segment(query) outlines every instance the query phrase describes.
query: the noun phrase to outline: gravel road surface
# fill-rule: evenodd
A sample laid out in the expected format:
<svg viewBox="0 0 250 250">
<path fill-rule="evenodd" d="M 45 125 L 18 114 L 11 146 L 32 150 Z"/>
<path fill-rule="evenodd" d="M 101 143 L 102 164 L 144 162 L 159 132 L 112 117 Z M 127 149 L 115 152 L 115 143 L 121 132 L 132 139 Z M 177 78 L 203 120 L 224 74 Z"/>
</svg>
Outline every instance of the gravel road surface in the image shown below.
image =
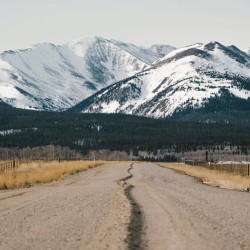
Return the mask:
<svg viewBox="0 0 250 250">
<path fill-rule="evenodd" d="M 245 192 L 240 192 L 227 190 L 209 186 L 202 184 L 196 179 L 176 172 L 172 170 L 160 167 L 155 164 L 134 164 L 132 172 L 133 177 L 129 182 L 136 187 L 132 191 L 132 195 L 141 208 L 143 216 L 144 236 L 143 234 L 144 243 L 148 249 L 162 249 L 166 250 L 177 249 L 198 250 L 207 249 L 221 249 L 225 250 L 230 249 L 234 250 L 239 249 L 250 249 L 250 194 Z"/>
<path fill-rule="evenodd" d="M 148 163 L 134 163 L 132 167 L 129 163 L 115 163 L 92 169 L 69 177 L 64 180 L 25 189 L 0 191 L 0 249 L 6 250 L 11 249 L 90 249 L 94 250 L 113 249 L 156 249 L 250 249 L 250 219 L 248 213 L 250 209 L 250 194 L 246 193 L 221 189 L 204 185 L 194 178 L 160 167 L 156 164 Z"/>
<path fill-rule="evenodd" d="M 124 193 L 124 188 L 116 182 L 128 175 L 129 164 L 115 164 L 95 168 L 69 177 L 65 180 L 29 188 L 10 191 L 0 191 L 0 250 L 17 249 L 88 249 L 126 249 L 127 228 L 130 221 L 131 208 L 130 203 Z"/>
</svg>

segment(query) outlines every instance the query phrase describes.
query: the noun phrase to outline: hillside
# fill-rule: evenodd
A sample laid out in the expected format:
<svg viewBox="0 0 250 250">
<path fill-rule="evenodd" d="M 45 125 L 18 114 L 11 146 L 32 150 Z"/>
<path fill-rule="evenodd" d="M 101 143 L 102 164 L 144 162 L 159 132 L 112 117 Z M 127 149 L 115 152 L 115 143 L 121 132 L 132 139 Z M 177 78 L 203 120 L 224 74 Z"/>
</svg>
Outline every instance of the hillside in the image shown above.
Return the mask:
<svg viewBox="0 0 250 250">
<path fill-rule="evenodd" d="M 79 150 L 84 153 L 92 149 L 96 149 L 123 150 L 127 152 L 131 150 L 136 151 L 140 150 L 153 151 L 160 149 L 170 149 L 176 152 L 195 150 L 198 148 L 209 148 L 213 149 L 215 146 L 232 145 L 240 147 L 250 146 L 250 113 L 241 113 L 237 112 L 239 123 L 206 123 L 194 121 L 180 121 L 177 119 L 156 119 L 120 114 L 86 114 L 63 112 L 41 112 L 16 109 L 6 105 L 0 105 L 0 147 L 18 148 L 44 146 L 50 144 L 71 147 L 69 148 Z M 246 123 L 243 121 L 248 118 Z"/>
<path fill-rule="evenodd" d="M 175 50 L 152 64 L 152 66 L 133 76 L 107 87 L 75 106 L 71 111 L 87 113 L 121 113 L 152 117 L 157 118 L 161 118 L 179 113 L 188 113 L 200 110 L 205 113 L 223 111 L 250 110 L 250 57 L 245 53 L 234 46 L 225 46 L 217 42 L 211 42 L 206 44 L 196 44 Z"/>
<path fill-rule="evenodd" d="M 63 110 L 73 106 L 104 87 L 133 75 L 148 67 L 150 62 L 163 55 L 160 53 L 154 52 L 150 49 L 143 48 L 135 45 L 115 42 L 101 37 L 90 37 L 75 40 L 66 44 L 59 46 L 49 43 L 43 43 L 35 45 L 30 48 L 26 49 L 11 51 L 6 51 L 0 54 L 0 101 L 8 104 L 14 107 L 28 109 L 53 111 Z M 125 50 L 124 47 L 131 48 Z M 132 53 L 135 49 L 137 53 Z"/>
</svg>

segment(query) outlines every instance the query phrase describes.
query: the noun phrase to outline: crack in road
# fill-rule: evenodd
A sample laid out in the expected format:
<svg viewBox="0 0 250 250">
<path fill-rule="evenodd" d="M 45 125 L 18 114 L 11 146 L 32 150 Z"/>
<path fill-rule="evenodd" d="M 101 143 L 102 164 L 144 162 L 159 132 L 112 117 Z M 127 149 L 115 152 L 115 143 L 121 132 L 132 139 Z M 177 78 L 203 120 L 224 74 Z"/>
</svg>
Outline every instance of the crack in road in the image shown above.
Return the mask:
<svg viewBox="0 0 250 250">
<path fill-rule="evenodd" d="M 143 239 L 142 241 L 143 225 L 143 218 L 142 213 L 140 207 L 136 202 L 131 192 L 134 187 L 133 185 L 126 183 L 129 179 L 133 178 L 133 173 L 132 175 L 131 171 L 133 168 L 133 164 L 134 163 L 130 164 L 130 168 L 128 170 L 129 175 L 123 179 L 119 180 L 119 183 L 124 189 L 125 194 L 131 205 L 131 213 L 130 222 L 128 226 L 128 234 L 127 239 L 128 249 L 131 250 L 135 250 L 133 249 L 139 250 L 143 250 L 145 249 Z"/>
<path fill-rule="evenodd" d="M 153 249 L 162 250 L 185 249 L 189 250 L 226 249 L 230 250 L 241 249 L 250 249 L 250 222 L 247 213 L 250 209 L 249 194 L 245 193 L 225 190 L 203 185 L 195 179 L 178 173 L 172 170 L 162 168 L 152 163 L 138 163 L 130 164 L 123 162 L 121 163 L 114 163 L 75 175 L 55 183 L 45 184 L 27 189 L 0 191 L 0 222 L 1 226 L 0 241 L 0 250 L 11 249 L 15 250 L 30 249 L 54 249 L 117 250 L 136 250 Z"/>
</svg>

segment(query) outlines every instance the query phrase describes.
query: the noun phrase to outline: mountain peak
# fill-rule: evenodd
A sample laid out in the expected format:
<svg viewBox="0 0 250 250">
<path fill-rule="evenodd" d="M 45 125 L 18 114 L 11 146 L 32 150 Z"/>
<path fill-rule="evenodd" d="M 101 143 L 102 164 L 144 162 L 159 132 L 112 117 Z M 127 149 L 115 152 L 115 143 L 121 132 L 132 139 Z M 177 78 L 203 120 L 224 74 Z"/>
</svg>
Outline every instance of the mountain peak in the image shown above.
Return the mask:
<svg viewBox="0 0 250 250">
<path fill-rule="evenodd" d="M 211 41 L 203 45 L 204 49 L 208 50 L 209 51 L 213 51 L 217 48 L 219 48 L 219 49 L 225 46 L 222 45 L 222 44 L 216 41 Z"/>
<path fill-rule="evenodd" d="M 66 44 L 65 46 L 67 46 L 73 50 L 76 54 L 82 57 L 83 57 L 86 51 L 89 47 L 94 45 L 97 43 L 105 42 L 109 42 L 108 40 L 102 37 L 98 36 L 90 36 L 86 37 L 82 37 L 78 39 L 75 39 Z"/>
<path fill-rule="evenodd" d="M 168 54 L 172 51 L 176 49 L 174 46 L 168 45 L 158 44 L 155 44 L 151 45 L 148 49 L 157 54 L 162 55 L 162 57 Z"/>
<path fill-rule="evenodd" d="M 57 47 L 55 44 L 46 42 L 41 42 L 43 43 L 39 43 L 32 45 L 31 49 L 32 48 L 37 47 L 39 48 L 40 47 Z"/>
<path fill-rule="evenodd" d="M 0 55 L 0 102 L 4 102 L 16 107 L 31 109 L 48 110 L 61 110 L 69 108 L 102 88 L 121 80 L 130 77 L 148 67 L 151 62 L 157 59 L 161 56 L 152 52 L 151 50 L 130 44 L 114 42 L 99 36 L 93 36 L 76 39 L 61 46 L 57 46 L 51 43 L 41 43 L 34 45 L 28 49 L 7 51 Z"/>
<path fill-rule="evenodd" d="M 164 57 L 158 60 L 154 63 L 153 62 L 153 67 L 158 67 L 165 64 L 169 63 L 173 61 L 176 61 L 193 56 L 203 58 L 210 58 L 211 56 L 208 52 L 203 49 L 203 44 L 201 43 L 195 43 L 195 44 L 183 47 L 175 50 L 171 52 Z"/>
<path fill-rule="evenodd" d="M 156 61 L 152 66 L 130 78 L 119 82 L 102 90 L 85 101 L 76 106 L 76 111 L 86 112 L 111 113 L 125 113 L 152 117 L 157 118 L 168 116 L 179 112 L 204 108 L 208 103 L 213 109 L 218 107 L 218 102 L 223 108 L 227 109 L 227 103 L 237 103 L 249 109 L 250 91 L 250 72 L 246 62 L 250 62 L 248 56 L 243 52 L 234 47 L 230 48 L 217 42 L 211 42 L 204 44 L 196 44 L 177 49 L 164 57 Z"/>
<path fill-rule="evenodd" d="M 58 47 L 56 45 L 52 43 L 43 42 L 41 43 L 33 44 L 33 45 L 22 49 L 8 50 L 3 51 L 0 55 L 7 54 L 11 54 L 16 53 L 29 51 L 33 49 L 39 49 L 50 48 L 54 48 Z"/>
<path fill-rule="evenodd" d="M 149 65 L 160 58 L 161 58 L 177 48 L 174 47 L 169 45 L 153 45 L 149 47 L 138 46 L 134 44 L 130 43 L 128 43 L 112 39 L 113 40 L 109 40 L 117 46 L 121 48 L 138 58 L 145 63 Z"/>
<path fill-rule="evenodd" d="M 104 41 L 102 40 L 106 40 L 106 39 L 100 36 L 88 36 L 84 37 L 81 37 L 77 39 L 75 39 L 71 41 L 68 43 L 66 44 L 71 45 L 82 44 L 87 43 L 91 43 L 95 42 L 99 40 Z"/>
</svg>

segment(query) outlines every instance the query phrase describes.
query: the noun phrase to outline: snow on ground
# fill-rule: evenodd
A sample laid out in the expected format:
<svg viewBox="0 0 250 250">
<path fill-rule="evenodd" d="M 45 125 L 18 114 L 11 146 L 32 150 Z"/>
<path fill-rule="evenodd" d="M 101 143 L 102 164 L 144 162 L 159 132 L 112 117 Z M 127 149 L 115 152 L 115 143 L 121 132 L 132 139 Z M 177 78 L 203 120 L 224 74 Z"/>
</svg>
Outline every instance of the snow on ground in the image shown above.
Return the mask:
<svg viewBox="0 0 250 250">
<path fill-rule="evenodd" d="M 250 91 L 248 90 L 243 90 L 243 91 L 236 88 L 229 88 L 229 90 L 234 96 L 244 99 L 246 99 L 250 98 Z"/>
<path fill-rule="evenodd" d="M 20 133 L 23 131 L 20 129 L 11 129 L 9 130 L 4 130 L 0 131 L 0 135 L 4 136 L 7 135 Z"/>
</svg>

